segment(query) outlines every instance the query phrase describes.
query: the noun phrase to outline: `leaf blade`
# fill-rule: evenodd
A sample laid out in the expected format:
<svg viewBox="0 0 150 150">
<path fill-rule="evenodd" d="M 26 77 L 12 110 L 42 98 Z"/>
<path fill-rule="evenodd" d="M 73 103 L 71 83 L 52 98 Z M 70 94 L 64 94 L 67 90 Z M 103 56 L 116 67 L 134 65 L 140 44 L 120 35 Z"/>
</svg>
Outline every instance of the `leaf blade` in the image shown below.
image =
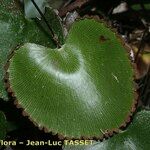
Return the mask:
<svg viewBox="0 0 150 150">
<path fill-rule="evenodd" d="M 124 47 L 116 35 L 102 23 L 88 19 L 76 22 L 71 29 L 65 43 L 62 48 L 53 50 L 42 46 L 28 43 L 26 44 L 17 51 L 10 62 L 10 66 L 8 71 L 10 75 L 9 78 L 12 90 L 15 92 L 15 96 L 19 99 L 19 103 L 23 107 L 33 120 L 39 124 L 39 126 L 44 126 L 66 136 L 78 138 L 82 136 L 102 136 L 103 134 L 101 131 L 111 130 L 120 127 L 122 123 L 125 123 L 130 114 L 134 100 L 133 81 L 133 70 L 132 68 Z M 102 36 L 107 40 L 103 40 Z"/>
</svg>

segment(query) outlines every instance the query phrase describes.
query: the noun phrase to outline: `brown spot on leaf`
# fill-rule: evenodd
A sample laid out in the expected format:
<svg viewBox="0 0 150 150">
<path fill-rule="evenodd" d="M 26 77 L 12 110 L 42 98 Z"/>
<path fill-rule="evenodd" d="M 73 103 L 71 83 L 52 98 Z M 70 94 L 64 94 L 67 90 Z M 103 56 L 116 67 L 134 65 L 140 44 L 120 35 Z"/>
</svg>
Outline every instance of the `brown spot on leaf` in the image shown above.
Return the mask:
<svg viewBox="0 0 150 150">
<path fill-rule="evenodd" d="M 102 43 L 108 40 L 109 40 L 109 39 L 102 35 L 101 35 L 99 39 L 100 43 Z"/>
</svg>

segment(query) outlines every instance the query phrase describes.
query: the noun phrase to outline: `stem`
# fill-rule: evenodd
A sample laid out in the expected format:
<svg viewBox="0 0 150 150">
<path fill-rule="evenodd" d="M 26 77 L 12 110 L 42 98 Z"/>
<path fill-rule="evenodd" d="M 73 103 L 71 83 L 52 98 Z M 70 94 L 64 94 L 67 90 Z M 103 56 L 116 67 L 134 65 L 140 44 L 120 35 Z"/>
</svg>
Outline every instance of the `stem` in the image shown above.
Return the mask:
<svg viewBox="0 0 150 150">
<path fill-rule="evenodd" d="M 41 16 L 46 24 L 49 30 L 51 35 L 52 35 L 53 40 L 57 47 L 60 48 L 61 46 L 58 40 L 58 38 L 54 32 L 53 31 L 50 25 L 47 20 L 38 6 L 34 0 L 31 0 L 31 1 Z"/>
<path fill-rule="evenodd" d="M 143 33 L 141 41 L 137 52 L 135 58 L 135 62 L 137 62 L 138 58 L 139 55 L 142 49 L 145 37 L 146 33 L 147 33 L 147 29 L 145 29 L 144 33 Z"/>
</svg>

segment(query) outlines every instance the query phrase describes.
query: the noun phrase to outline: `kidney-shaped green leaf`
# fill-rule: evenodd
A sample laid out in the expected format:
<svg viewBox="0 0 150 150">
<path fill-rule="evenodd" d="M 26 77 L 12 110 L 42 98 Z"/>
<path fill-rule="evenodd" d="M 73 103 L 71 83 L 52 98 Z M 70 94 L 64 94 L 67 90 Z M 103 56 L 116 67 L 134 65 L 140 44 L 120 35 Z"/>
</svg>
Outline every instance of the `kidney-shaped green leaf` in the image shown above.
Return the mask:
<svg viewBox="0 0 150 150">
<path fill-rule="evenodd" d="M 6 119 L 4 113 L 0 111 L 0 140 L 4 139 L 6 135 L 6 127 L 7 129 Z"/>
<path fill-rule="evenodd" d="M 44 30 L 47 29 L 42 27 L 39 22 L 35 22 L 34 20 L 29 20 L 25 19 L 19 4 L 18 0 L 1 0 L 0 3 L 0 94 L 0 98 L 1 97 L 6 99 L 6 93 L 5 91 L 3 79 L 4 75 L 3 69 L 7 59 L 9 53 L 19 45 L 20 45 L 27 42 L 32 42 L 53 48 L 54 48 L 54 43 L 52 42 L 52 38 L 50 34 Z M 55 29 L 54 23 L 55 23 L 57 31 L 59 32 L 55 33 L 61 38 L 62 38 L 62 33 L 61 29 L 62 29 L 61 25 L 57 17 L 55 18 L 50 16 L 48 21 L 54 22 L 53 23 L 54 31 Z M 54 15 L 48 7 L 46 10 L 48 14 L 54 16 Z M 59 26 L 61 28 L 58 30 Z M 53 18 L 53 20 L 49 19 Z M 60 31 L 60 35 L 58 35 L 59 33 Z"/>
<path fill-rule="evenodd" d="M 132 124 L 127 128 L 127 130 L 117 135 L 116 135 L 110 139 L 106 140 L 102 142 L 95 142 L 91 145 L 83 146 L 73 146 L 69 145 L 64 147 L 64 150 L 148 150 L 150 147 L 150 111 L 145 111 L 145 110 L 136 114 Z"/>
<path fill-rule="evenodd" d="M 63 134 L 65 136 L 73 137 L 90 136 L 101 136 L 106 129 L 110 130 L 118 127 L 125 122 L 130 112 L 134 100 L 133 81 L 133 71 L 125 49 L 120 40 L 114 32 L 113 32 L 102 23 L 90 19 L 86 19 L 74 23 L 71 29 L 64 45 L 59 49 L 55 49 L 55 50 L 34 44 L 26 44 L 16 51 L 14 56 L 10 59 L 10 66 L 8 70 L 10 84 L 20 104 L 31 117 L 36 122 L 41 126 L 45 126 L 50 130 Z"/>
</svg>

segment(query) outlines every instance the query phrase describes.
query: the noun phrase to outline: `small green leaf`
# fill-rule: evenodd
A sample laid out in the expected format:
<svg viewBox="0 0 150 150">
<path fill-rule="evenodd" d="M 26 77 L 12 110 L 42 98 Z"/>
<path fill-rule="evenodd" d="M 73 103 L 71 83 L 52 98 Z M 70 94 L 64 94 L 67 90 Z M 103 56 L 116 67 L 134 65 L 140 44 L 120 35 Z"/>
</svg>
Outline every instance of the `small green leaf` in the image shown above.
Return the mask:
<svg viewBox="0 0 150 150">
<path fill-rule="evenodd" d="M 6 122 L 7 124 L 6 119 L 4 113 L 0 111 L 0 140 L 5 139 L 6 135 L 7 126 Z"/>
<path fill-rule="evenodd" d="M 93 145 L 83 146 L 65 146 L 63 150 L 148 150 L 150 147 L 150 111 L 149 111 L 144 110 L 138 113 L 137 113 L 133 121 L 130 126 L 126 130 L 119 134 L 115 135 L 111 138 L 102 142 L 94 142 Z"/>
<path fill-rule="evenodd" d="M 132 9 L 136 11 L 142 10 L 142 6 L 139 4 L 135 4 L 131 6 Z M 150 3 L 147 3 L 143 4 L 143 5 L 146 10 L 150 10 Z"/>
<path fill-rule="evenodd" d="M 51 27 L 54 33 L 57 38 L 57 39 L 60 43 L 60 45 L 63 45 L 64 43 L 64 36 L 63 27 L 61 22 L 61 18 L 57 15 L 55 11 L 49 7 L 46 7 L 45 10 L 45 14 L 44 14 L 47 21 Z M 41 25 L 44 30 L 45 28 L 45 32 L 49 33 L 50 32 L 48 28 L 43 19 L 43 18 L 39 20 L 37 20 Z"/>
<path fill-rule="evenodd" d="M 146 10 L 150 10 L 150 3 L 149 0 L 143 0 L 141 1 L 141 4 L 136 2 L 135 4 L 131 4 L 131 8 L 136 11 L 142 10 L 143 8 L 142 7 L 144 7 Z M 141 5 L 142 4 L 142 5 Z"/>
<path fill-rule="evenodd" d="M 55 47 L 53 41 L 52 43 L 52 38 L 50 34 L 44 30 L 46 29 L 42 27 L 41 27 L 40 23 L 33 20 L 29 20 L 25 19 L 21 9 L 17 0 L 1 0 L 0 3 L 0 97 L 4 98 L 6 101 L 7 97 L 7 93 L 5 92 L 4 81 L 4 67 L 6 63 L 8 56 L 9 53 L 10 55 L 10 51 L 14 50 L 18 45 L 21 45 L 27 42 L 32 42 L 38 44 L 39 44 L 53 48 Z M 54 31 L 58 30 L 57 31 L 56 33 L 60 39 L 60 40 L 62 44 L 63 39 L 62 30 L 61 32 L 62 27 L 59 20 L 58 19 L 58 23 L 56 23 L 57 22 L 54 18 L 54 13 L 51 17 L 53 18 L 52 23 L 52 25 L 54 20 L 55 24 L 56 24 L 56 28 L 54 28 Z M 51 12 L 50 12 L 49 8 L 47 8 L 48 14 L 53 13 Z"/>
<path fill-rule="evenodd" d="M 102 136 L 107 129 L 110 130 L 120 127 L 126 120 L 131 110 L 134 101 L 133 70 L 125 48 L 119 38 L 103 23 L 98 22 L 94 20 L 86 19 L 74 23 L 71 29 L 64 45 L 59 49 L 53 49 L 34 44 L 26 44 L 16 51 L 14 56 L 10 59 L 10 66 L 8 70 L 9 75 L 10 86 L 14 92 L 20 104 L 35 122 L 37 122 L 40 126 L 44 126 L 50 130 L 63 134 L 65 136 L 73 137 L 90 136 Z"/>
</svg>

